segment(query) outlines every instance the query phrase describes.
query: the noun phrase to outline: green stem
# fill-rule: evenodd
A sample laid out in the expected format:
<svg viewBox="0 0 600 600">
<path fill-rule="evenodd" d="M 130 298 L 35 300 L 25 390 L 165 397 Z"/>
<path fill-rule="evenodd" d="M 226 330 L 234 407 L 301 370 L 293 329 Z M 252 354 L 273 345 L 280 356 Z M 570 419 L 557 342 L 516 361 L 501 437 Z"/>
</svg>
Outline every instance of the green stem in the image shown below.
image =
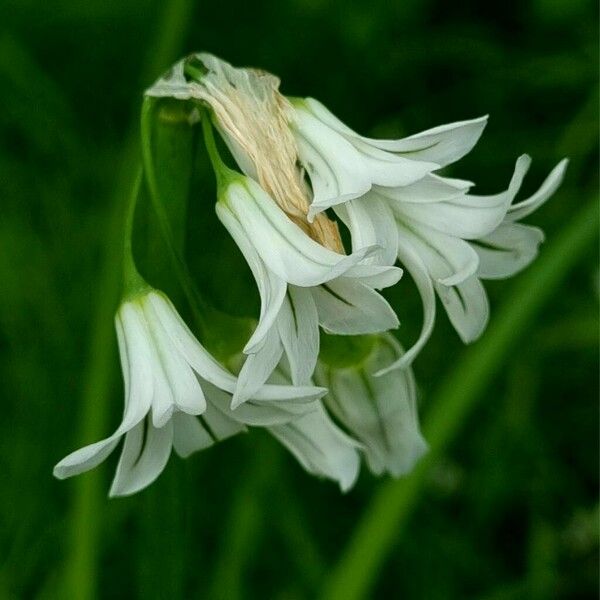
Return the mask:
<svg viewBox="0 0 600 600">
<path fill-rule="evenodd" d="M 522 337 L 544 304 L 554 293 L 565 276 L 576 263 L 582 252 L 593 240 L 598 228 L 597 199 L 592 202 L 577 214 L 553 242 L 545 249 L 537 263 L 516 282 L 514 289 L 498 312 L 487 333 L 480 342 L 465 351 L 462 358 L 440 387 L 432 403 L 432 408 L 423 428 L 431 449 L 406 479 L 385 482 L 365 511 L 340 559 L 332 571 L 321 596 L 324 600 L 356 600 L 370 596 L 378 573 L 401 533 L 418 501 L 426 482 L 430 467 L 435 463 L 457 435 L 482 393 L 502 366 L 510 351 Z"/>
<path fill-rule="evenodd" d="M 225 183 L 235 177 L 240 177 L 239 173 L 231 169 L 225 164 L 220 155 L 217 148 L 212 125 L 207 110 L 202 114 L 202 126 L 206 148 L 217 180 L 217 187 L 222 188 L 227 184 Z"/>
<path fill-rule="evenodd" d="M 137 294 L 140 290 L 149 287 L 139 272 L 134 261 L 132 242 L 135 214 L 136 207 L 140 192 L 142 176 L 141 169 L 138 173 L 131 192 L 129 201 L 126 208 L 123 248 L 123 297 L 125 298 Z"/>
<path fill-rule="evenodd" d="M 113 384 L 115 348 L 112 321 L 120 290 L 121 274 L 119 266 L 121 257 L 123 234 L 122 200 L 133 188 L 132 166 L 137 160 L 139 149 L 137 127 L 133 126 L 128 136 L 123 153 L 113 203 L 114 207 L 108 229 L 106 251 L 93 324 L 89 353 L 88 369 L 84 377 L 81 420 L 77 439 L 84 444 L 101 438 L 106 430 L 110 405 L 108 401 Z M 70 536 L 65 564 L 65 597 L 86 600 L 96 597 L 98 585 L 98 565 L 103 516 L 103 505 L 105 494 L 102 469 L 98 469 L 78 478 L 74 483 L 72 508 L 70 518 Z M 157 45 L 148 52 L 149 59 L 144 70 L 144 81 L 149 81 L 168 66 L 175 56 L 184 37 L 191 9 L 191 0 L 171 0 L 166 6 L 158 21 L 161 31 L 157 38 Z"/>
<path fill-rule="evenodd" d="M 209 320 L 214 310 L 210 304 L 205 300 L 190 276 L 182 256 L 177 249 L 175 240 L 158 184 L 152 151 L 152 133 L 153 111 L 156 106 L 157 99 L 147 97 L 143 100 L 141 115 L 141 127 L 142 149 L 145 179 L 164 242 L 168 250 L 174 269 L 187 300 L 191 308 L 200 331 L 200 338 L 205 337 L 207 333 Z"/>
</svg>

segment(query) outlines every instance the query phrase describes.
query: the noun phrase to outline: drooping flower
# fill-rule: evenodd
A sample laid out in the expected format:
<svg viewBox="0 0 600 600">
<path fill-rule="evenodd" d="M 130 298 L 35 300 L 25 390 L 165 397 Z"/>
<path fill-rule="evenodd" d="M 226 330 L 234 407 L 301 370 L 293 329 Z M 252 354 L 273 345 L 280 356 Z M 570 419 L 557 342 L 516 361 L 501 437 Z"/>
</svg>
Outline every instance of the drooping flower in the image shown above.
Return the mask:
<svg viewBox="0 0 600 600">
<path fill-rule="evenodd" d="M 332 365 L 320 360 L 315 373 L 315 381 L 329 390 L 322 402 L 335 417 L 360 443 L 370 470 L 377 475 L 387 472 L 395 477 L 408 473 L 428 448 L 420 432 L 417 411 L 416 386 L 411 368 L 393 370 L 382 376 L 375 375 L 393 364 L 402 356 L 403 350 L 392 335 L 385 334 L 373 337 L 371 349 L 359 364 L 341 365 Z"/>
<path fill-rule="evenodd" d="M 481 279 L 509 277 L 528 265 L 535 257 L 543 236 L 539 229 L 515 222 L 534 211 L 554 193 L 562 181 L 567 163 L 564 159 L 553 170 L 536 193 L 526 200 L 513 204 L 530 164 L 530 158 L 525 155 L 518 159 L 511 182 L 505 191 L 492 196 L 478 196 L 469 193 L 470 184 L 464 181 L 432 176 L 409 186 L 393 188 L 378 187 L 362 197 L 335 208 L 359 243 L 379 244 L 395 251 L 400 262 L 410 273 L 422 297 L 424 313 L 423 327 L 418 341 L 394 366 L 406 365 L 414 358 L 430 336 L 435 321 L 435 293 L 439 296 L 451 322 L 463 341 L 468 343 L 478 338 L 485 329 L 489 315 L 489 304 Z M 390 252 L 385 259 L 390 265 L 395 260 Z"/>
<path fill-rule="evenodd" d="M 290 366 L 292 381 L 296 384 L 306 384 L 313 372 L 319 349 L 319 325 L 328 332 L 349 335 L 386 331 L 398 326 L 397 317 L 387 302 L 374 288 L 386 287 L 398 281 L 400 272 L 397 268 L 363 263 L 365 258 L 375 249 L 365 247 L 348 256 L 337 253 L 317 243 L 292 222 L 258 184 L 248 177 L 231 173 L 221 188 L 216 208 L 218 217 L 228 230 L 247 260 L 257 283 L 261 298 L 261 312 L 258 326 L 245 348 L 248 357 L 239 375 L 238 386 L 234 400 L 235 407 L 266 380 L 285 352 Z"/>
<path fill-rule="evenodd" d="M 375 186 L 393 187 L 406 186 L 425 179 L 436 181 L 435 176 L 429 176 L 432 172 L 457 160 L 469 152 L 481 134 L 486 123 L 487 117 L 445 125 L 399 140 L 378 140 L 360 136 L 335 117 L 324 105 L 312 98 L 293 99 L 294 114 L 291 122 L 301 161 L 309 174 L 314 194 L 309 213 L 309 218 L 331 207 L 364 195 Z"/>
<path fill-rule="evenodd" d="M 308 215 L 311 204 L 311 191 L 299 166 L 298 148 L 290 124 L 293 114 L 293 107 L 278 91 L 279 80 L 265 72 L 248 69 L 237 69 L 211 55 L 197 54 L 177 64 L 172 71 L 149 90 L 147 94 L 195 100 L 210 108 L 212 121 L 245 175 L 236 174 L 222 164 L 215 149 L 210 150 L 216 170 L 228 175 L 220 177 L 217 214 L 242 251 L 255 277 L 261 297 L 261 312 L 258 326 L 245 348 L 248 358 L 240 372 L 233 407 L 245 401 L 268 377 L 285 352 L 290 367 L 293 384 L 306 384 L 313 372 L 319 349 L 319 324 L 325 331 L 347 335 L 379 332 L 398 327 L 397 317 L 385 299 L 375 291 L 396 283 L 401 275 L 399 268 L 381 264 L 372 256 L 384 249 L 363 247 L 346 257 L 337 224 L 321 213 L 309 221 Z M 213 135 L 205 119 L 206 136 Z M 190 69 L 195 76 L 185 77 Z"/>
<path fill-rule="evenodd" d="M 320 388 L 267 384 L 254 392 L 251 401 L 236 415 L 230 408 L 231 395 L 236 387 L 236 378 L 219 364 L 202 346 L 190 331 L 166 296 L 154 289 L 148 288 L 122 302 L 115 319 L 125 386 L 125 406 L 122 422 L 115 432 L 107 438 L 75 451 L 57 464 L 54 470 L 55 476 L 62 479 L 84 472 L 98 465 L 113 451 L 123 436 L 125 440 L 110 494 L 116 496 L 132 494 L 153 482 L 163 470 L 173 449 L 183 457 L 244 430 L 246 424 L 266 426 L 279 425 L 315 409 L 313 403 L 326 391 Z"/>
</svg>

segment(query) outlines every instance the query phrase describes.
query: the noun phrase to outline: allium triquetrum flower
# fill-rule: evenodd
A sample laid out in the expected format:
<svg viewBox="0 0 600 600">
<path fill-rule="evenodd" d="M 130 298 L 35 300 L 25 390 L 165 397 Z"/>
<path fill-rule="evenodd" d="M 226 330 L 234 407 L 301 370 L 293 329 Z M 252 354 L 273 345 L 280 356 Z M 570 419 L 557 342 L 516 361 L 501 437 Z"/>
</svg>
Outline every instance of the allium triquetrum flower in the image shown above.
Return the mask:
<svg viewBox="0 0 600 600">
<path fill-rule="evenodd" d="M 285 351 L 294 384 L 305 384 L 312 374 L 318 355 L 319 325 L 328 332 L 347 335 L 381 332 L 397 327 L 397 318 L 390 306 L 375 290 L 392 285 L 399 279 L 402 271 L 373 259 L 380 248 L 357 247 L 352 255 L 346 257 L 337 225 L 322 213 L 309 223 L 311 193 L 299 164 L 298 150 L 290 125 L 293 114 L 292 106 L 278 91 L 279 80 L 271 75 L 250 69 L 236 69 L 210 55 L 200 54 L 177 64 L 168 76 L 155 84 L 147 93 L 199 100 L 209 107 L 216 126 L 245 175 L 237 174 L 219 164 L 220 158 L 213 158 L 216 170 L 228 174 L 219 178 L 218 215 L 242 251 L 258 284 L 262 303 L 259 325 L 245 348 L 248 358 L 240 374 L 233 406 L 242 402 L 267 379 Z M 196 79 L 186 80 L 185 68 L 196 69 L 199 73 Z"/>
<path fill-rule="evenodd" d="M 439 296 L 451 322 L 463 341 L 468 343 L 478 338 L 485 329 L 490 314 L 487 296 L 480 279 L 509 277 L 527 266 L 535 257 L 544 235 L 539 229 L 515 222 L 534 211 L 554 193 L 562 181 L 567 163 L 564 159 L 553 170 L 536 193 L 526 200 L 513 204 L 531 161 L 525 154 L 518 159 L 511 182 L 505 191 L 494 195 L 482 196 L 469 193 L 470 183 L 444 178 L 428 178 L 406 187 L 374 189 L 362 197 L 336 207 L 336 212 L 348 225 L 354 239 L 360 239 L 360 243 L 380 244 L 395 251 L 400 262 L 411 274 L 422 297 L 424 313 L 423 327 L 419 340 L 394 366 L 406 365 L 413 359 L 432 333 L 435 317 L 435 292 Z M 385 259 L 393 263 L 394 257 L 391 252 Z"/>
<path fill-rule="evenodd" d="M 375 375 L 397 361 L 403 354 L 402 348 L 391 334 L 369 337 L 371 345 L 369 352 L 358 364 L 341 364 L 331 365 L 320 359 L 315 374 L 315 381 L 329 390 L 323 401 L 327 408 L 335 417 L 360 443 L 370 470 L 377 476 L 385 472 L 397 477 L 410 472 L 417 461 L 427 450 L 427 445 L 421 434 L 418 421 L 416 387 L 411 367 L 400 370 L 396 369 L 381 376 Z"/>
<path fill-rule="evenodd" d="M 235 414 L 229 408 L 231 396 L 236 386 L 236 378 L 219 364 L 196 339 L 165 295 L 151 288 L 147 288 L 122 302 L 115 319 L 125 386 L 125 408 L 121 424 L 111 436 L 74 452 L 55 465 L 54 474 L 61 479 L 81 473 L 97 466 L 114 450 L 123 436 L 125 440 L 110 494 L 116 496 L 132 494 L 153 482 L 164 469 L 173 447 L 178 455 L 184 457 L 245 429 L 244 424 L 267 426 L 282 425 L 300 415 L 317 410 L 312 404 L 326 392 L 321 388 L 266 384 L 254 392 L 252 400 Z"/>
</svg>

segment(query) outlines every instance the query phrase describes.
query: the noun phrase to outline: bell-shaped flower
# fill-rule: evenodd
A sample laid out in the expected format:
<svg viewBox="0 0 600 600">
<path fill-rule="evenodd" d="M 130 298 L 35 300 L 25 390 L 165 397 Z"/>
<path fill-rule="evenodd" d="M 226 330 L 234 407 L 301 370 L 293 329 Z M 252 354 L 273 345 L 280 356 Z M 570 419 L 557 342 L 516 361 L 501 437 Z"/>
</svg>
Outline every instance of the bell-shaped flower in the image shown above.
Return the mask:
<svg viewBox="0 0 600 600">
<path fill-rule="evenodd" d="M 387 302 L 374 288 L 386 287 L 397 282 L 401 274 L 398 268 L 368 263 L 366 259 L 380 250 L 375 247 L 363 247 L 348 255 L 338 253 L 316 242 L 285 214 L 254 179 L 230 171 L 221 182 L 216 210 L 219 218 L 232 236 L 249 264 L 257 284 L 261 299 L 261 311 L 258 326 L 244 350 L 248 357 L 239 375 L 238 385 L 233 402 L 234 407 L 243 402 L 266 381 L 285 351 L 290 367 L 292 382 L 297 385 L 305 385 L 313 373 L 319 350 L 319 325 L 328 332 L 349 335 L 386 331 L 398 325 L 397 317 Z"/>
<path fill-rule="evenodd" d="M 309 220 L 319 213 L 333 206 L 364 195 L 374 186 L 393 187 L 406 186 L 425 178 L 434 171 L 457 160 L 470 151 L 480 136 L 487 121 L 487 117 L 440 126 L 399 140 L 378 140 L 361 136 L 345 125 L 318 101 L 312 98 L 291 100 L 294 110 L 292 125 L 297 144 L 299 157 L 310 178 L 314 195 L 309 214 Z"/>
<path fill-rule="evenodd" d="M 505 191 L 491 196 L 477 196 L 469 193 L 470 182 L 431 175 L 409 186 L 394 188 L 375 188 L 367 195 L 335 208 L 337 212 L 360 242 L 394 248 L 400 262 L 410 273 L 421 295 L 424 313 L 423 325 L 419 339 L 392 368 L 409 364 L 429 338 L 435 321 L 435 294 L 439 296 L 451 322 L 463 341 L 468 343 L 478 338 L 486 327 L 489 315 L 489 304 L 481 279 L 509 277 L 533 261 L 543 237 L 539 229 L 514 222 L 531 213 L 553 194 L 561 183 L 567 163 L 562 160 L 551 172 L 538 191 L 526 200 L 512 205 L 531 162 L 526 154 L 518 159 L 511 182 Z M 393 259 L 390 253 L 384 258 L 389 265 Z M 389 225 L 393 220 L 395 233 Z"/>
<path fill-rule="evenodd" d="M 403 353 L 402 348 L 391 334 L 385 334 L 375 337 L 371 350 L 360 363 L 347 366 L 332 366 L 320 360 L 315 375 L 315 381 L 328 388 L 328 392 L 323 401 L 326 407 L 343 426 L 359 441 L 369 469 L 377 476 L 385 472 L 397 477 L 410 472 L 418 460 L 427 451 L 427 445 L 421 434 L 418 421 L 416 388 L 412 369 L 393 370 L 380 377 L 376 375 L 399 360 Z"/>
<path fill-rule="evenodd" d="M 306 406 L 322 396 L 325 390 L 311 386 L 304 387 L 266 384 L 256 391 L 243 411 L 234 416 L 230 408 L 230 398 L 236 387 L 236 378 L 219 364 L 198 342 L 166 296 L 157 290 L 146 288 L 122 303 L 115 318 L 125 389 L 125 405 L 123 419 L 116 431 L 109 437 L 73 452 L 55 466 L 54 475 L 61 479 L 82 473 L 97 466 L 112 452 L 124 436 L 125 440 L 110 494 L 116 496 L 132 494 L 153 482 L 164 469 L 173 447 L 180 456 L 186 456 L 243 430 L 245 423 L 267 425 L 283 423 L 308 410 Z"/>
</svg>

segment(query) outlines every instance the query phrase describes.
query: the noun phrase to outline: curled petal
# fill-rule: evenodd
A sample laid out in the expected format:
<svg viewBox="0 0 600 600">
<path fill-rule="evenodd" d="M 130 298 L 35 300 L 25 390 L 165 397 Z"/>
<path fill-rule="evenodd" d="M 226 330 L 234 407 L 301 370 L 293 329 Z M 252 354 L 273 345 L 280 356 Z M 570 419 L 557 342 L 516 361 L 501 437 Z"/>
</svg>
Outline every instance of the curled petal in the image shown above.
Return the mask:
<svg viewBox="0 0 600 600">
<path fill-rule="evenodd" d="M 436 310 L 434 287 L 427 268 L 419 254 L 409 240 L 399 237 L 398 258 L 412 277 L 420 294 L 423 308 L 423 325 L 418 339 L 405 353 L 387 366 L 380 369 L 375 375 L 382 376 L 394 370 L 408 367 L 416 357 L 430 337 L 434 327 Z"/>
<path fill-rule="evenodd" d="M 126 435 L 121 455 L 109 494 L 111 497 L 131 495 L 151 484 L 160 475 L 167 463 L 171 452 L 173 437 L 173 428 L 171 420 L 162 428 L 155 428 L 149 418 L 141 422 Z"/>
<path fill-rule="evenodd" d="M 334 130 L 341 133 L 349 138 L 354 138 L 379 149 L 416 161 L 423 161 L 435 163 L 441 167 L 449 164 L 458 160 L 468 153 L 474 147 L 481 135 L 487 123 L 487 115 L 479 118 L 443 125 L 397 140 L 384 140 L 362 137 L 357 134 L 338 119 L 320 102 L 312 98 L 306 98 L 303 103 L 313 115 Z"/>
<path fill-rule="evenodd" d="M 472 246 L 479 256 L 479 267 L 476 275 L 484 279 L 502 279 L 513 276 L 531 263 L 537 257 L 539 245 L 544 241 L 544 233 L 538 228 L 517 223 L 505 222 L 498 227 L 494 232 L 483 238 L 472 242 Z"/>
<path fill-rule="evenodd" d="M 489 302 L 484 288 L 477 276 L 473 276 L 451 288 L 437 283 L 435 287 L 450 320 L 463 342 L 468 343 L 472 342 L 479 338 L 485 329 L 489 318 Z"/>
<path fill-rule="evenodd" d="M 417 226 L 412 229 L 405 227 L 402 223 L 398 223 L 399 236 L 409 241 L 427 268 L 432 279 L 447 286 L 456 284 L 477 272 L 479 261 L 478 255 L 468 243 L 458 238 L 446 235 L 424 226 Z"/>
<path fill-rule="evenodd" d="M 294 126 L 300 158 L 311 179 L 314 197 L 309 214 L 309 219 L 319 212 L 362 195 L 368 191 L 373 184 L 384 186 L 396 186 L 409 185 L 441 166 L 437 163 L 407 158 L 399 154 L 383 150 L 372 140 L 361 137 L 344 125 L 327 110 L 324 106 L 314 99 L 295 101 L 295 111 Z"/>
<path fill-rule="evenodd" d="M 510 204 L 519 190 L 525 174 L 529 167 L 531 161 L 527 155 L 523 155 L 517 161 L 512 178 L 507 190 L 499 194 L 487 196 L 463 195 L 452 200 L 436 203 L 394 203 L 392 208 L 399 219 L 408 223 L 413 222 L 435 229 L 445 234 L 464 239 L 476 239 L 491 233 L 503 220 Z"/>
<path fill-rule="evenodd" d="M 514 221 L 521 220 L 536 210 L 552 196 L 561 184 L 565 174 L 568 163 L 568 159 L 563 159 L 551 172 L 535 194 L 527 199 L 520 202 L 509 207 L 508 212 L 507 219 Z"/>
<path fill-rule="evenodd" d="M 145 330 L 139 313 L 128 306 L 124 306 L 117 314 L 115 320 L 120 356 L 124 378 L 125 392 L 125 405 L 123 419 L 117 430 L 107 438 L 74 451 L 59 462 L 54 468 L 53 475 L 61 480 L 87 471 L 95 467 L 105 460 L 115 448 L 122 436 L 142 421 L 150 409 L 153 392 L 153 382 L 151 366 L 151 358 L 147 350 L 148 341 L 145 336 Z M 124 319 L 127 323 L 127 328 L 124 327 Z"/>
</svg>

